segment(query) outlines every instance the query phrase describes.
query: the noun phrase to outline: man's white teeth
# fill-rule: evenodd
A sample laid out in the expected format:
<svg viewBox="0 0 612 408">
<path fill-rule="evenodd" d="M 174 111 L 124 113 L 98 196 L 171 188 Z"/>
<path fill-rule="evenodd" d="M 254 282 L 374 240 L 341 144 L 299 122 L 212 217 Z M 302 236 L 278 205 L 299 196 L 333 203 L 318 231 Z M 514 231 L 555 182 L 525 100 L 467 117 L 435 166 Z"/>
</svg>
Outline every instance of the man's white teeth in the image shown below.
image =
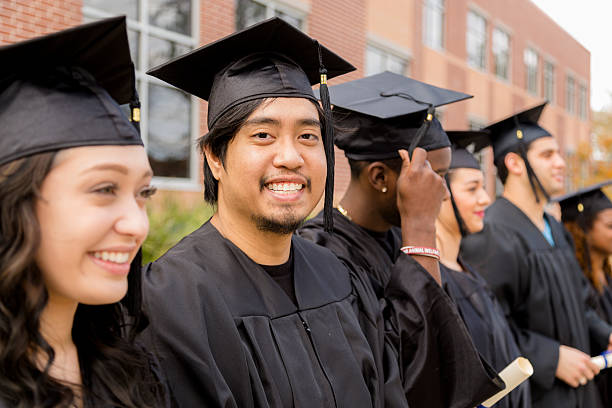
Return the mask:
<svg viewBox="0 0 612 408">
<path fill-rule="evenodd" d="M 130 256 L 129 252 L 117 252 L 99 251 L 94 253 L 94 257 L 107 261 L 115 263 L 122 264 L 128 262 Z"/>
<path fill-rule="evenodd" d="M 267 186 L 271 191 L 284 193 L 285 192 L 290 193 L 298 191 L 302 189 L 303 188 L 303 184 L 291 183 L 272 183 Z"/>
</svg>

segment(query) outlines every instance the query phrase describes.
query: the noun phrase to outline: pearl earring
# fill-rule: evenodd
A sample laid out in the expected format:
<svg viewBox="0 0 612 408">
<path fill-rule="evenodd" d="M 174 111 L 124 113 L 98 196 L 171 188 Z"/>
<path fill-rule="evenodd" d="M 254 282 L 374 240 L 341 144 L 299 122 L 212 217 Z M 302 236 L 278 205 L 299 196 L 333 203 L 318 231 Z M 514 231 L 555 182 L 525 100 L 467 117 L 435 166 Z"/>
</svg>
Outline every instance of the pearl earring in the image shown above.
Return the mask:
<svg viewBox="0 0 612 408">
<path fill-rule="evenodd" d="M 382 192 L 385 193 L 388 191 L 386 186 L 382 188 Z"/>
</svg>

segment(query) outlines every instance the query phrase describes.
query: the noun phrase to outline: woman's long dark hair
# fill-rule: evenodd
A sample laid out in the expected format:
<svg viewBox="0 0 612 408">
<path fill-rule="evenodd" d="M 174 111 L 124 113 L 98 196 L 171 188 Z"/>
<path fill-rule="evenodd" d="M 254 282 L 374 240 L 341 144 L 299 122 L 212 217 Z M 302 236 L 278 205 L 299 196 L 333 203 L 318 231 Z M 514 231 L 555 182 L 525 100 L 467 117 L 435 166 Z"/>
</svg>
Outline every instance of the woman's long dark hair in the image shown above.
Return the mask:
<svg viewBox="0 0 612 408">
<path fill-rule="evenodd" d="M 587 233 L 585 232 L 585 228 L 590 231 L 595 220 L 595 216 L 588 216 L 584 221 L 585 225 L 583 226 L 574 221 L 565 221 L 564 224 L 566 228 L 570 233 L 574 241 L 576 256 L 580 266 L 586 276 L 593 286 L 600 294 L 603 293 L 604 287 L 604 283 L 597 279 L 594 272 L 590 252 L 591 249 L 587 239 Z M 603 271 L 606 276 L 612 278 L 612 264 L 609 257 L 604 260 Z"/>
<path fill-rule="evenodd" d="M 0 399 L 14 407 L 67 407 L 75 404 L 75 395 L 71 386 L 51 377 L 48 373 L 55 356 L 54 350 L 40 333 L 40 318 L 48 300 L 48 294 L 34 258 L 40 242 L 40 230 L 35 208 L 43 180 L 52 168 L 55 152 L 35 155 L 0 166 Z M 139 258 L 133 264 L 128 278 L 129 288 L 126 297 L 119 303 L 97 306 L 79 305 L 73 323 L 72 337 L 78 351 L 82 376 L 81 392 L 84 406 L 141 407 L 161 406 L 163 390 L 152 371 L 149 356 L 132 341 L 145 322 L 139 315 L 140 289 Z M 41 367 L 41 355 L 46 365 Z"/>
</svg>

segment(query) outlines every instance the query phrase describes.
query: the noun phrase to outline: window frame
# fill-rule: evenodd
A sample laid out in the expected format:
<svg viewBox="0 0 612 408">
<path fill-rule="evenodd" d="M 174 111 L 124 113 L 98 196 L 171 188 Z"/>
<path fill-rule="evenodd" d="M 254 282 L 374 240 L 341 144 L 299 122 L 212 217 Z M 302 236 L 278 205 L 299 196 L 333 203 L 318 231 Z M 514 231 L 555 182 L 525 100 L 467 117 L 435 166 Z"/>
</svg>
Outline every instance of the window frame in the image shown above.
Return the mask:
<svg viewBox="0 0 612 408">
<path fill-rule="evenodd" d="M 413 58 L 412 53 L 410 50 L 400 46 L 388 40 L 371 33 L 368 33 L 366 37 L 366 46 L 364 52 L 364 75 L 367 76 L 374 74 L 368 71 L 368 57 L 370 49 L 374 49 L 384 55 L 386 61 L 391 57 L 402 60 L 404 65 L 404 71 L 401 75 L 410 75 L 410 72 Z M 379 73 L 388 70 L 386 67 L 389 65 L 385 61 L 385 69 L 382 71 L 377 70 L 375 73 Z"/>
<path fill-rule="evenodd" d="M 148 0 L 138 0 L 139 19 L 135 20 L 126 17 L 128 31 L 135 31 L 139 34 L 137 64 L 135 64 L 137 87 L 140 99 L 142 113 L 148 112 L 149 102 L 149 84 L 163 86 L 172 89 L 176 88 L 156 78 L 146 74 L 146 70 L 153 68 L 148 66 L 149 36 L 153 36 L 163 40 L 167 40 L 195 49 L 199 45 L 200 13 L 199 0 L 189 0 L 191 4 L 191 36 L 189 36 L 158 27 L 153 26 L 148 23 Z M 203 188 L 199 177 L 200 155 L 195 146 L 195 141 L 199 136 L 200 114 L 200 102 L 197 97 L 190 95 L 190 105 L 189 160 L 188 177 L 170 177 L 154 176 L 154 184 L 158 187 L 166 190 L 189 191 L 199 191 Z M 88 6 L 84 4 L 81 9 L 84 18 L 99 19 L 118 15 L 97 8 Z M 140 124 L 142 138 L 146 149 L 148 141 L 148 120 L 142 120 Z M 143 113 L 142 118 L 147 117 Z"/>
<path fill-rule="evenodd" d="M 266 8 L 265 20 L 276 16 L 274 14 L 278 11 L 292 16 L 302 21 L 302 25 L 298 28 L 304 32 L 308 32 L 308 17 L 310 13 L 310 4 L 306 3 L 301 0 L 295 0 L 291 1 L 287 0 L 247 0 L 263 6 Z M 238 29 L 236 23 L 233 28 Z"/>
<path fill-rule="evenodd" d="M 523 64 L 525 68 L 525 90 L 530 94 L 536 96 L 538 95 L 538 74 L 540 63 L 540 57 L 538 51 L 532 47 L 528 46 L 524 48 L 523 57 Z M 527 53 L 532 52 L 535 57 L 535 72 L 533 73 L 534 85 L 532 90 L 530 87 L 530 74 L 529 69 L 530 67 L 527 60 Z"/>
<path fill-rule="evenodd" d="M 422 34 L 423 38 L 423 44 L 432 49 L 441 51 L 445 49 L 446 37 L 446 0 L 423 0 L 422 4 L 423 8 L 423 14 L 422 18 L 423 26 L 423 30 Z M 431 35 L 433 28 L 429 26 L 428 21 L 429 13 L 439 13 L 441 16 L 441 31 L 439 34 L 440 44 L 434 44 L 432 39 L 435 35 Z M 438 1 L 442 3 L 441 7 L 437 4 L 432 3 Z"/>
<path fill-rule="evenodd" d="M 488 44 L 489 46 L 488 31 L 489 23 L 485 14 L 477 10 L 470 8 L 467 13 L 466 18 L 466 56 L 468 66 L 478 70 L 486 72 L 488 63 Z M 484 31 L 482 36 L 484 49 L 482 53 L 482 65 L 473 63 L 470 53 L 470 37 L 472 37 L 473 32 L 470 28 L 470 15 L 473 15 L 480 19 L 484 22 Z"/>
<path fill-rule="evenodd" d="M 542 91 L 543 97 L 545 97 L 551 104 L 555 103 L 556 96 L 556 92 L 555 88 L 556 84 L 556 65 L 552 60 L 548 59 L 544 59 L 542 77 L 543 75 Z M 552 67 L 552 74 L 550 77 L 551 84 L 550 88 L 551 96 L 552 97 L 548 98 L 547 91 L 548 88 L 547 85 L 549 77 L 547 74 L 547 68 L 548 66 Z"/>
<path fill-rule="evenodd" d="M 565 107 L 566 113 L 572 115 L 576 115 L 576 88 L 577 82 L 575 76 L 571 73 L 567 73 L 565 83 Z M 570 80 L 572 85 L 570 88 Z M 571 104 L 568 102 L 571 101 Z"/>
<path fill-rule="evenodd" d="M 584 81 L 580 81 L 578 85 L 578 101 L 577 105 L 578 110 L 577 114 L 580 119 L 584 121 L 588 120 L 588 94 L 587 85 Z"/>
<path fill-rule="evenodd" d="M 506 82 L 510 82 L 511 78 L 512 54 L 512 42 L 510 33 L 505 29 L 497 25 L 493 27 L 491 41 L 491 53 L 493 57 L 492 69 L 494 76 L 498 79 Z M 506 36 L 507 40 L 507 46 L 506 53 L 507 57 L 506 62 L 506 76 L 499 76 L 497 69 L 497 55 L 498 55 L 495 51 L 495 45 L 496 31 Z"/>
</svg>

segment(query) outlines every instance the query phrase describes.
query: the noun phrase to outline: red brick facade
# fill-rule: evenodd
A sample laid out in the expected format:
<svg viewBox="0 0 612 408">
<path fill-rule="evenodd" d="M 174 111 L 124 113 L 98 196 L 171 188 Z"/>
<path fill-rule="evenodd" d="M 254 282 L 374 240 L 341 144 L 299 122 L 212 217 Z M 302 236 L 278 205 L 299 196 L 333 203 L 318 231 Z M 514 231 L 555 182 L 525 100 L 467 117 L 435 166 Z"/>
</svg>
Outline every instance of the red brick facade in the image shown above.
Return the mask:
<svg viewBox="0 0 612 408">
<path fill-rule="evenodd" d="M 512 112 L 542 100 L 543 63 L 546 59 L 555 63 L 555 101 L 546 109 L 542 123 L 558 137 L 564 150 L 575 150 L 578 140 L 584 140 L 590 134 L 589 109 L 586 121 L 566 112 L 565 90 L 567 74 L 586 86 L 588 102 L 590 83 L 590 53 L 529 0 L 445 0 L 444 50 L 435 50 L 423 45 L 423 0 L 339 0 L 332 2 L 321 0 L 276 0 L 277 3 L 293 6 L 300 2 L 300 8 L 308 10 L 305 20 L 305 27 L 308 33 L 355 65 L 358 71 L 332 81 L 331 85 L 364 76 L 367 41 L 373 36 L 399 46 L 410 54 L 410 75 L 416 79 L 476 95 L 473 100 L 443 108 L 443 124 L 450 129 L 467 128 L 470 118 L 476 118 L 485 123 L 505 116 Z M 0 44 L 13 42 L 65 28 L 82 22 L 82 0 L 1 0 L 0 5 Z M 199 44 L 205 44 L 229 34 L 235 30 L 235 0 L 200 0 L 196 7 L 199 11 Z M 487 19 L 487 65 L 484 71 L 467 66 L 466 46 L 467 12 L 474 9 Z M 500 27 L 509 32 L 511 39 L 511 57 L 510 80 L 500 80 L 493 75 L 491 42 L 493 27 Z M 523 51 L 528 46 L 536 50 L 539 56 L 538 95 L 529 94 L 525 89 L 525 69 Z M 347 163 L 342 153 L 337 151 L 336 198 L 340 198 L 350 179 Z M 206 131 L 206 103 L 200 105 L 200 135 Z M 494 186 L 490 174 L 490 189 Z M 200 199 L 200 192 L 194 198 Z"/>
<path fill-rule="evenodd" d="M 408 49 L 412 57 L 410 64 L 410 74 L 413 78 L 474 95 L 473 99 L 442 108 L 444 126 L 448 129 L 466 129 L 470 122 L 489 123 L 544 100 L 544 61 L 551 61 L 554 65 L 554 99 L 544 111 L 541 122 L 559 141 L 563 152 L 569 155 L 578 148 L 578 142 L 588 140 L 590 133 L 590 53 L 579 43 L 529 0 L 444 0 L 444 42 L 442 50 L 432 49 L 423 43 L 423 7 L 426 0 L 368 0 L 369 25 L 368 33 Z M 474 11 L 486 19 L 486 38 L 487 48 L 485 69 L 477 69 L 468 65 L 466 44 L 467 16 L 469 11 Z M 508 33 L 510 38 L 510 76 L 508 80 L 495 77 L 492 50 L 493 30 L 497 27 Z M 580 118 L 577 112 L 568 113 L 566 107 L 566 79 L 569 74 L 576 80 L 574 104 L 578 103 L 578 85 L 586 87 L 586 118 Z M 537 90 L 536 95 L 527 91 L 524 53 L 527 46 L 538 54 Z M 495 177 L 490 153 L 488 157 L 488 187 L 490 194 L 495 192 Z M 410 35 L 397 36 L 398 30 L 406 25 L 414 27 Z M 405 16 L 398 10 L 409 10 L 409 15 Z"/>
<path fill-rule="evenodd" d="M 42 35 L 51 32 L 59 30 L 82 23 L 82 0 L 2 0 L 0 3 L 0 44 L 10 43 Z"/>
</svg>

